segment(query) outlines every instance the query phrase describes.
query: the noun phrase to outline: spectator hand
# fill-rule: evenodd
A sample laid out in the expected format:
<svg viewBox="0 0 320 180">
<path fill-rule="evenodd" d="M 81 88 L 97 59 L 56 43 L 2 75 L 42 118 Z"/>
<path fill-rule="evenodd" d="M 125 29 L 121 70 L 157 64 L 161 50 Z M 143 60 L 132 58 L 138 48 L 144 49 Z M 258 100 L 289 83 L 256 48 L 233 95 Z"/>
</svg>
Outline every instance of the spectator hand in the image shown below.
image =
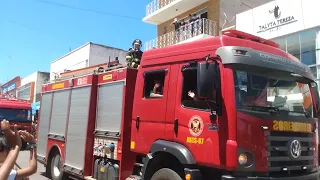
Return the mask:
<svg viewBox="0 0 320 180">
<path fill-rule="evenodd" d="M 195 97 L 195 93 L 191 91 L 188 92 L 188 97 L 189 95 L 192 99 L 193 98 Z"/>
<path fill-rule="evenodd" d="M 22 139 L 28 143 L 36 143 L 36 141 L 33 135 L 26 131 L 19 131 L 19 133 Z"/>
<path fill-rule="evenodd" d="M 15 134 L 10 128 L 10 126 L 9 121 L 8 121 L 4 119 L 5 120 L 1 121 L 1 129 L 3 133 L 7 136 L 9 142 L 13 140 L 11 139 L 14 138 Z"/>
<path fill-rule="evenodd" d="M 5 120 L 1 121 L 1 130 L 4 132 L 8 132 L 10 129 L 9 121 L 8 121 L 4 119 Z"/>
<path fill-rule="evenodd" d="M 13 145 L 17 145 L 20 149 L 22 145 L 22 143 L 18 129 L 16 123 L 14 126 L 14 136 L 15 134 L 14 142 L 12 142 Z"/>
</svg>

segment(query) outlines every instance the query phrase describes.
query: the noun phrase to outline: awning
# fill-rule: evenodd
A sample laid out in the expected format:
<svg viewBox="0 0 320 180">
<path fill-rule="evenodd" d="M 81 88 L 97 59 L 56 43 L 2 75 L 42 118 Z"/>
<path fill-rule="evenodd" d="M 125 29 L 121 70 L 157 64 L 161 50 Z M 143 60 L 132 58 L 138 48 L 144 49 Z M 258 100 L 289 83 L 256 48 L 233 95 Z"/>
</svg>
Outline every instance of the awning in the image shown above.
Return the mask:
<svg viewBox="0 0 320 180">
<path fill-rule="evenodd" d="M 35 114 L 37 109 L 38 111 L 40 108 L 40 101 L 36 102 L 31 104 L 32 108 L 32 114 Z"/>
</svg>

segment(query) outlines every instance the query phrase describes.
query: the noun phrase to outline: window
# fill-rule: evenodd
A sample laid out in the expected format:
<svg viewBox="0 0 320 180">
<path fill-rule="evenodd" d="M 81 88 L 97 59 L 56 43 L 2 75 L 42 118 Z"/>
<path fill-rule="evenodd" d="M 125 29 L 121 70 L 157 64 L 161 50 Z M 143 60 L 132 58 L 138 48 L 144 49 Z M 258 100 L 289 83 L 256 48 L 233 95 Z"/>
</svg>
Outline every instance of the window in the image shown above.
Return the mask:
<svg viewBox="0 0 320 180">
<path fill-rule="evenodd" d="M 164 70 L 156 70 L 158 71 L 145 72 L 145 78 L 144 97 L 147 98 L 162 98 L 163 94 L 165 78 L 165 75 L 166 71 Z"/>
<path fill-rule="evenodd" d="M 297 58 L 300 59 L 300 39 L 299 34 L 294 34 L 287 37 L 287 51 L 290 55 L 291 54 Z"/>
<path fill-rule="evenodd" d="M 185 66 L 183 72 L 183 80 L 182 95 L 181 100 L 182 106 L 186 108 L 199 109 L 208 111 L 212 110 L 216 110 L 215 96 L 212 96 L 215 98 L 211 99 L 203 99 L 198 97 L 197 92 L 197 71 L 196 67 L 190 67 Z M 215 94 L 215 91 L 211 93 Z"/>
<path fill-rule="evenodd" d="M 5 119 L 9 121 L 18 121 L 16 122 L 28 121 L 30 120 L 30 116 L 31 112 L 29 110 L 23 109 L 15 109 L 1 108 L 0 111 L 0 117 L 1 119 Z"/>
<path fill-rule="evenodd" d="M 270 112 L 269 110 L 271 109 L 279 111 L 280 114 L 286 114 L 296 116 L 303 116 L 312 115 L 313 111 L 313 106 L 310 91 L 308 84 L 305 84 L 292 80 L 278 78 L 274 79 L 274 78 L 263 75 L 253 73 L 249 72 L 238 71 L 234 71 L 236 100 L 237 100 L 237 108 L 252 111 Z"/>
<path fill-rule="evenodd" d="M 31 96 L 31 84 L 27 84 L 25 85 L 20 88 L 19 87 L 18 94 L 18 98 L 21 99 L 25 100 L 29 100 L 31 99 L 30 94 Z"/>
<path fill-rule="evenodd" d="M 301 44 L 301 60 L 304 64 L 309 65 L 316 64 L 316 51 L 315 53 L 316 45 L 316 30 L 311 30 L 313 29 L 304 32 L 301 32 L 300 36 Z"/>
</svg>

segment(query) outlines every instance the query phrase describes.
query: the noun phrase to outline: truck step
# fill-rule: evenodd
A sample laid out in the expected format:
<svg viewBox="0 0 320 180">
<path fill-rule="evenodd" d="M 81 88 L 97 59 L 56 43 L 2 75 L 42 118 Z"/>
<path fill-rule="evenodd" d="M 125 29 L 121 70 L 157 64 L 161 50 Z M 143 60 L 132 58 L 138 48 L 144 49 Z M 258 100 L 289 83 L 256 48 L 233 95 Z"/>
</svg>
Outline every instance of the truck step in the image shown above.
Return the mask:
<svg viewBox="0 0 320 180">
<path fill-rule="evenodd" d="M 131 175 L 127 178 L 125 179 L 127 180 L 141 180 L 141 177 L 136 175 Z"/>
<path fill-rule="evenodd" d="M 141 163 L 135 163 L 134 166 L 144 167 L 143 166 L 145 165 Z"/>
<path fill-rule="evenodd" d="M 92 177 L 92 176 L 87 176 L 83 178 L 86 180 L 97 180 L 93 178 Z"/>
</svg>

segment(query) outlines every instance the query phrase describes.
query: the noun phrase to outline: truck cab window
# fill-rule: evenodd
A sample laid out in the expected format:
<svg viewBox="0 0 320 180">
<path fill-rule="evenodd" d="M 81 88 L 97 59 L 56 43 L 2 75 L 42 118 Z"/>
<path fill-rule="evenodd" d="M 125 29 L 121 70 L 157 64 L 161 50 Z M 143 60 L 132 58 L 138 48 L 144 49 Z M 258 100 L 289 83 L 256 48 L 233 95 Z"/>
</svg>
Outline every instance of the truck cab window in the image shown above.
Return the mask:
<svg viewBox="0 0 320 180">
<path fill-rule="evenodd" d="M 165 77 L 165 71 L 158 71 L 156 72 L 149 72 L 145 74 L 145 79 L 144 96 L 146 98 L 162 98 L 163 96 L 164 85 Z"/>
<path fill-rule="evenodd" d="M 215 103 L 215 96 L 213 96 L 214 98 L 212 99 L 208 99 L 200 98 L 197 93 L 197 70 L 195 69 L 190 69 L 183 71 L 183 79 L 182 98 L 182 106 L 188 108 L 198 109 L 205 110 L 215 110 L 216 106 Z M 211 92 L 214 93 L 216 92 Z"/>
<path fill-rule="evenodd" d="M 254 111 L 263 111 L 268 112 L 270 108 L 279 110 L 281 114 L 284 114 L 296 116 L 309 116 L 313 114 L 313 108 L 312 99 L 310 91 L 308 84 L 306 84 L 292 80 L 283 79 L 277 78 L 273 78 L 262 75 L 249 72 L 236 71 L 234 72 L 235 80 L 235 88 L 237 104 L 238 109 L 244 109 Z"/>
</svg>

